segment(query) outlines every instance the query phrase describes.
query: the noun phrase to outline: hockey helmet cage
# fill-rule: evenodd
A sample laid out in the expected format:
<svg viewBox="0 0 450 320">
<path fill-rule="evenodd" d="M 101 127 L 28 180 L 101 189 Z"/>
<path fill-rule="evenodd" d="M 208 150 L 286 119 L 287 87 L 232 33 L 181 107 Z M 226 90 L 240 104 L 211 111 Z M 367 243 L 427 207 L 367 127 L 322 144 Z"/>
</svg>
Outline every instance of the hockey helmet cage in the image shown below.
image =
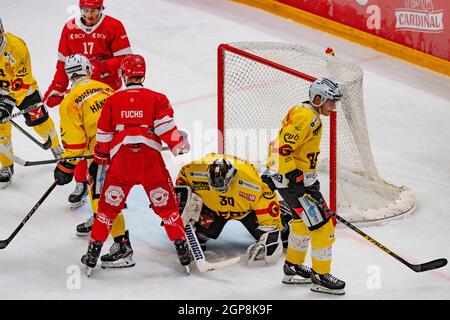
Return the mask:
<svg viewBox="0 0 450 320">
<path fill-rule="evenodd" d="M 207 172 L 209 185 L 213 188 L 221 192 L 227 191 L 233 179 L 237 172 L 237 170 L 233 164 L 229 160 L 223 159 L 216 159 L 212 164 L 208 165 Z"/>
<path fill-rule="evenodd" d="M 119 68 L 119 76 L 123 78 L 138 77 L 145 77 L 146 71 L 146 66 L 145 59 L 140 55 L 135 54 L 131 54 L 131 55 L 126 56 L 122 61 Z"/>
<path fill-rule="evenodd" d="M 92 73 L 92 67 L 89 60 L 83 55 L 79 54 L 75 54 L 68 57 L 67 58 L 65 64 L 65 70 L 67 75 L 69 79 L 76 76 L 88 76 L 88 71 Z"/>
<path fill-rule="evenodd" d="M 79 2 L 79 6 L 82 8 L 91 8 L 93 9 L 98 8 L 103 8 L 103 5 L 104 1 L 102 0 L 80 0 Z"/>
<path fill-rule="evenodd" d="M 0 33 L 4 34 L 2 33 L 4 33 L 4 28 L 2 23 L 2 19 L 0 17 Z"/>
<path fill-rule="evenodd" d="M 312 83 L 309 89 L 309 97 L 312 104 L 314 99 L 317 95 L 321 97 L 321 102 L 319 106 L 323 105 L 328 98 L 335 101 L 340 101 L 342 97 L 342 93 L 337 83 L 334 82 L 326 78 L 321 78 L 323 79 L 318 79 Z"/>
</svg>

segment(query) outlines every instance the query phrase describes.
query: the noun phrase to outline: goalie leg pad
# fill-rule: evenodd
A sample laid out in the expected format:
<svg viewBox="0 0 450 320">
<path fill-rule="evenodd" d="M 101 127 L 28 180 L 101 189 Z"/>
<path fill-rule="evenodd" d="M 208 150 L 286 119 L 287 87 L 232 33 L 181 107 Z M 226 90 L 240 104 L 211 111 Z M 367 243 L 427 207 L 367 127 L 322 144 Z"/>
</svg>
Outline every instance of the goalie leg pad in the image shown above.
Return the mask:
<svg viewBox="0 0 450 320">
<path fill-rule="evenodd" d="M 203 201 L 200 196 L 194 193 L 189 186 L 176 186 L 175 190 L 179 200 L 179 209 L 182 219 L 185 226 L 190 220 L 194 223 L 198 222 L 199 220 L 203 205 Z"/>
<path fill-rule="evenodd" d="M 283 252 L 283 246 L 281 238 L 281 232 L 274 226 L 261 226 L 257 228 L 263 232 L 264 232 L 256 243 L 251 245 L 247 250 L 247 264 L 250 266 L 257 266 L 270 265 L 276 263 L 281 256 Z"/>
</svg>

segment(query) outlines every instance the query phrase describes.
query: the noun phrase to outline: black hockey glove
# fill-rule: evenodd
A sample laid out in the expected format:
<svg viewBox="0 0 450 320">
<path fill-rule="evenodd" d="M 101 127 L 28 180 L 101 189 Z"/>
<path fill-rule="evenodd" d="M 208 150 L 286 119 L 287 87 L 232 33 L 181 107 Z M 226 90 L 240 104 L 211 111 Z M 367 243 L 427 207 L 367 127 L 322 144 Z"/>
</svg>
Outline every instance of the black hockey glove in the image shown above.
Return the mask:
<svg viewBox="0 0 450 320">
<path fill-rule="evenodd" d="M 12 109 L 14 108 L 15 104 L 15 100 L 9 97 L 10 96 L 0 95 L 0 121 L 9 116 L 12 114 Z"/>
<path fill-rule="evenodd" d="M 64 185 L 69 183 L 72 181 L 74 173 L 75 165 L 65 162 L 61 162 L 59 163 L 58 163 L 54 171 L 54 177 L 58 185 Z"/>
<path fill-rule="evenodd" d="M 304 195 L 305 191 L 304 180 L 303 172 L 302 171 L 298 169 L 293 169 L 295 170 L 289 172 L 285 174 L 285 177 L 288 181 L 288 192 L 296 196 L 296 197 L 300 197 Z"/>
<path fill-rule="evenodd" d="M 277 188 L 274 183 L 273 181 L 272 174 L 269 173 L 267 169 L 261 176 L 262 181 L 273 191 L 275 191 Z"/>
</svg>

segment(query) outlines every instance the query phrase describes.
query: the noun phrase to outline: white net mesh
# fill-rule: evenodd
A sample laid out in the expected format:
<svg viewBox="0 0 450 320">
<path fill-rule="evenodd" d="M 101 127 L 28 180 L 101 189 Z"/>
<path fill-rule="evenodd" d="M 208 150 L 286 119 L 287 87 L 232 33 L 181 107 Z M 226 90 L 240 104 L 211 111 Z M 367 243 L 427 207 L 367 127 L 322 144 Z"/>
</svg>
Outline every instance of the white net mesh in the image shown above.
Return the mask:
<svg viewBox="0 0 450 320">
<path fill-rule="evenodd" d="M 337 213 L 352 222 L 374 222 L 399 216 L 413 211 L 415 207 L 415 200 L 411 191 L 404 186 L 398 187 L 384 181 L 378 174 L 371 151 L 365 117 L 362 86 L 363 74 L 361 68 L 325 54 L 315 52 L 295 44 L 260 42 L 230 43 L 229 46 L 239 49 L 270 61 L 316 78 L 327 77 L 339 84 L 343 92 L 342 102 L 337 107 Z M 223 116 L 224 120 L 224 152 L 238 156 L 254 163 L 266 164 L 268 143 L 275 137 L 282 119 L 290 108 L 308 99 L 308 93 L 310 82 L 299 77 L 225 49 L 223 62 L 224 102 Z M 319 171 L 323 193 L 328 193 L 327 187 L 329 151 L 329 121 L 327 117 L 322 117 L 324 126 L 319 163 Z"/>
</svg>

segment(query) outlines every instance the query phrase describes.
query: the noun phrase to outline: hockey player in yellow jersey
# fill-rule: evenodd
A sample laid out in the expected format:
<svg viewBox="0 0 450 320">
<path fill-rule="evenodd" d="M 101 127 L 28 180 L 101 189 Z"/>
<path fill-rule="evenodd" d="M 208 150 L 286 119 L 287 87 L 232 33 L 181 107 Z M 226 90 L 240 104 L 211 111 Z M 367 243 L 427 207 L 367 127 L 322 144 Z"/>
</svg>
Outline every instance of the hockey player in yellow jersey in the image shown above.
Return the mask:
<svg viewBox="0 0 450 320">
<path fill-rule="evenodd" d="M 180 171 L 176 181 L 178 194 L 181 186 L 188 186 L 192 191 L 196 204 L 189 210 L 184 210 L 185 202 L 180 199 L 180 210 L 183 219 L 186 211 L 193 215 L 195 231 L 203 249 L 206 250 L 206 242 L 210 239 L 217 239 L 226 223 L 231 220 L 239 220 L 257 241 L 255 244 L 250 245 L 247 251 L 247 261 L 249 266 L 274 264 L 281 256 L 283 251 L 283 247 L 281 234 L 282 224 L 280 217 L 280 207 L 277 195 L 269 189 L 267 185 L 263 183 L 257 171 L 252 164 L 232 156 L 212 153 L 200 159 L 183 166 Z M 289 232 L 288 227 L 284 231 Z"/>
<path fill-rule="evenodd" d="M 104 103 L 114 92 L 112 88 L 101 82 L 90 79 L 92 68 L 88 59 L 80 53 L 67 57 L 65 64 L 65 70 L 72 85 L 70 91 L 61 102 L 59 111 L 62 142 L 65 150 L 62 157 L 76 157 L 93 154 L 96 142 L 97 124 Z M 109 254 L 102 256 L 102 267 L 106 268 L 113 267 L 130 267 L 134 265 L 132 258 L 133 254 L 128 234 L 125 230 L 125 223 L 123 215 L 119 214 L 112 225 L 111 234 L 114 238 L 114 242 Z M 90 197 L 94 215 L 88 221 L 77 226 L 77 235 L 82 236 L 89 235 L 94 218 L 97 212 L 101 189 L 107 168 L 92 161 L 89 167 Z M 54 171 L 54 176 L 59 186 L 72 182 L 75 167 L 78 161 L 59 162 Z"/>
<path fill-rule="evenodd" d="M 282 126 L 276 139 L 270 143 L 267 167 L 261 178 L 273 190 L 277 190 L 281 196 L 289 205 L 293 214 L 285 264 L 283 268 L 284 274 L 283 283 L 313 283 L 312 291 L 336 294 L 344 294 L 345 283 L 330 274 L 332 254 L 332 245 L 334 241 L 334 220 L 324 209 L 326 203 L 320 191 L 320 184 L 317 177 L 316 167 L 319 154 L 322 131 L 322 124 L 320 116 L 329 116 L 336 108 L 336 102 L 340 100 L 342 96 L 339 86 L 330 80 L 323 78 L 313 82 L 309 89 L 310 100 L 290 109 L 286 116 L 282 121 Z M 311 240 L 312 248 L 311 255 L 312 261 L 312 269 L 303 264 Z"/>
<path fill-rule="evenodd" d="M 32 74 L 30 54 L 24 41 L 18 37 L 10 33 L 5 32 L 0 17 L 0 120 L 1 120 L 11 115 L 14 107 L 23 110 L 31 106 L 36 105 L 42 102 L 37 83 Z M 42 105 L 24 114 L 26 125 L 33 128 L 45 141 L 50 137 L 52 142 L 51 146 L 51 150 L 55 158 L 59 157 L 63 150 L 59 143 L 58 136 L 53 122 L 48 113 L 46 107 Z M 0 187 L 5 187 L 11 183 L 14 170 L 13 162 L 2 153 L 0 153 L 0 161 L 1 165 L 0 174 Z M 13 152 L 11 137 L 11 122 L 0 123 L 0 143 Z"/>
</svg>

